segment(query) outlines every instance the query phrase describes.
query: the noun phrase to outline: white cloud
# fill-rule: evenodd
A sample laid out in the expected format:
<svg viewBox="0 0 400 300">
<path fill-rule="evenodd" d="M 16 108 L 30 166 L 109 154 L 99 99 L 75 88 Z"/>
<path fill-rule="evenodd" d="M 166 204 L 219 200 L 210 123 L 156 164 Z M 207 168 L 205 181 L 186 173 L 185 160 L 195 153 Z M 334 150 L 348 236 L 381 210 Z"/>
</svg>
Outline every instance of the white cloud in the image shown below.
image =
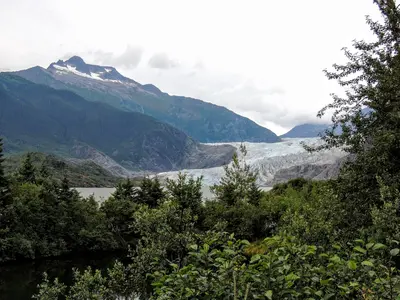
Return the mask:
<svg viewBox="0 0 400 300">
<path fill-rule="evenodd" d="M 117 68 L 119 67 L 123 68 L 132 69 L 136 67 L 140 62 L 142 57 L 143 51 L 142 47 L 138 46 L 134 47 L 135 46 L 128 45 L 125 51 L 120 54 L 116 54 L 112 52 L 107 52 L 100 50 L 95 51 L 90 53 L 94 56 L 94 62 L 98 64 L 107 65 L 112 66 Z"/>
<path fill-rule="evenodd" d="M 315 120 L 316 112 L 330 100 L 329 93 L 338 90 L 337 86 L 327 81 L 321 71 L 334 63 L 344 61 L 340 49 L 344 46 L 349 46 L 354 38 L 371 37 L 363 16 L 367 14 L 378 15 L 371 1 L 359 0 L 310 0 L 306 1 L 224 0 L 215 1 L 157 0 L 142 1 L 136 0 L 115 0 L 111 3 L 105 0 L 36 0 L 13 0 L 2 3 L 0 13 L 0 25 L 3 29 L 0 46 L 0 69 L 19 69 L 39 65 L 45 66 L 69 53 L 81 55 L 88 63 L 114 64 L 125 75 L 144 83 L 153 83 L 165 92 L 194 97 L 225 106 L 256 121 L 280 133 L 299 123 Z"/>
<path fill-rule="evenodd" d="M 156 53 L 149 59 L 148 64 L 151 68 L 162 69 L 169 69 L 177 67 L 179 64 L 178 62 L 172 59 L 170 59 L 166 53 Z"/>
</svg>

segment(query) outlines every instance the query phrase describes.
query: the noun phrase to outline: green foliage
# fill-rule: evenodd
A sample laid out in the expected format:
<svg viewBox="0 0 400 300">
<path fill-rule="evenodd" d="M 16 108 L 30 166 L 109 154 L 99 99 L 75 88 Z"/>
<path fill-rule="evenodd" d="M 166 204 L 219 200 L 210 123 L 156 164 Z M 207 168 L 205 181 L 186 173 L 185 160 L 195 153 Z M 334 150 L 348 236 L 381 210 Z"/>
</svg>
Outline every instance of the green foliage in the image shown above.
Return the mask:
<svg viewBox="0 0 400 300">
<path fill-rule="evenodd" d="M 90 270 L 78 275 L 66 299 L 81 299 L 114 296 L 138 297 L 142 299 L 375 299 L 400 299 L 400 279 L 398 267 L 400 248 L 400 195 L 399 191 L 400 183 L 400 130 L 399 98 L 400 82 L 400 9 L 393 0 L 381 1 L 375 0 L 383 16 L 383 24 L 366 19 L 378 40 L 372 43 L 355 41 L 356 53 L 344 52 L 350 61 L 344 65 L 334 65 L 335 72 L 327 72 L 328 78 L 337 80 L 347 88 L 346 99 L 334 95 L 334 103 L 326 108 L 335 108 L 333 129 L 324 136 L 326 144 L 318 149 L 341 146 L 352 155 L 337 179 L 326 182 L 316 182 L 300 179 L 277 185 L 268 193 L 261 193 L 256 186 L 256 175 L 245 162 L 246 148 L 241 146 L 241 156 L 235 155 L 231 166 L 225 166 L 225 175 L 213 189 L 217 197 L 216 201 L 201 202 L 201 179 L 196 180 L 180 174 L 177 181 L 167 181 L 168 197 L 163 201 L 148 200 L 147 195 L 140 200 L 129 184 L 120 188 L 116 194 L 104 207 L 114 205 L 119 209 L 109 209 L 106 220 L 123 213 L 120 209 L 123 201 L 134 203 L 126 218 L 118 221 L 136 232 L 138 240 L 132 254 L 132 262 L 126 267 L 117 264 L 109 273 L 108 278 Z M 14 192 L 18 201 L 30 203 L 28 199 L 40 198 L 42 191 L 37 185 L 23 184 Z M 16 234 L 4 244 L 19 248 L 12 252 L 31 251 L 31 239 L 22 234 L 22 230 L 15 230 Z M 60 295 L 64 287 L 45 281 L 38 295 L 45 295 L 40 299 L 48 299 L 46 295 Z M 43 205 L 28 205 L 24 213 L 35 212 L 27 221 L 31 223 L 45 217 L 37 213 Z M 370 112 L 361 111 L 365 106 L 372 108 Z M 147 182 L 142 185 L 150 190 L 151 183 Z M 49 236 L 58 236 L 53 231 Z"/>
<path fill-rule="evenodd" d="M 333 109 L 333 128 L 325 133 L 324 140 L 326 144 L 316 149 L 328 148 L 340 146 L 352 155 L 351 161 L 346 164 L 339 177 L 335 189 L 340 199 L 345 205 L 342 227 L 347 227 L 348 232 L 343 233 L 350 238 L 354 230 L 371 224 L 370 207 L 374 205 L 381 205 L 379 194 L 379 185 L 376 179 L 378 175 L 386 185 L 400 189 L 400 174 L 399 170 L 400 158 L 400 97 L 398 92 L 400 88 L 400 8 L 394 0 L 374 0 L 381 13 L 381 21 L 374 21 L 367 16 L 367 23 L 375 37 L 374 41 L 369 42 L 356 40 L 353 44 L 354 51 L 345 48 L 346 63 L 342 65 L 335 64 L 332 71 L 326 71 L 326 76 L 331 80 L 335 80 L 346 89 L 345 96 L 333 95 L 333 102 L 319 112 L 320 117 L 328 110 Z M 341 128 L 341 132 L 337 133 L 336 128 Z"/>
<path fill-rule="evenodd" d="M 164 191 L 157 177 L 156 176 L 153 180 L 147 177 L 145 177 L 141 182 L 137 197 L 138 201 L 142 204 L 146 204 L 147 205 L 151 208 L 155 208 L 159 205 L 164 201 L 166 196 Z"/>
<path fill-rule="evenodd" d="M 271 234 L 275 227 L 275 222 L 273 214 L 269 210 L 243 202 L 239 202 L 233 206 L 225 206 L 223 203 L 215 201 L 206 201 L 204 209 L 204 215 L 205 215 L 202 226 L 206 229 L 212 229 L 216 224 L 220 223 L 227 232 L 234 233 L 238 238 L 245 239 L 252 241 L 263 238 Z"/>
<path fill-rule="evenodd" d="M 188 176 L 187 174 L 179 173 L 177 181 L 167 179 L 166 187 L 169 194 L 172 199 L 183 209 L 190 209 L 196 213 L 198 212 L 202 201 L 202 194 L 201 189 L 202 181 L 202 177 L 194 179 L 194 178 Z"/>
<path fill-rule="evenodd" d="M 232 164 L 224 167 L 225 174 L 221 179 L 219 184 L 214 185 L 211 189 L 215 194 L 217 199 L 212 201 L 205 202 L 203 225 L 204 229 L 212 229 L 216 223 L 221 223 L 226 231 L 230 233 L 235 233 L 238 237 L 243 239 L 254 240 L 262 238 L 271 233 L 273 221 L 269 212 L 260 208 L 261 202 L 263 195 L 257 184 L 257 172 L 251 170 L 245 160 L 247 152 L 246 147 L 242 144 L 240 147 L 240 156 L 234 153 Z"/>
<path fill-rule="evenodd" d="M 118 237 L 107 225 L 113 220 L 111 216 L 109 221 L 106 215 L 100 209 L 94 198 L 82 199 L 76 191 L 70 189 L 69 181 L 66 177 L 59 183 L 48 177 L 44 171 L 37 173 L 32 162 L 32 156 L 28 154 L 17 174 L 10 177 L 8 185 L 7 202 L 3 202 L 0 208 L 0 263 L 12 260 L 25 259 L 33 259 L 41 257 L 56 256 L 72 252 L 110 250 L 123 247 Z"/>
<path fill-rule="evenodd" d="M 38 294 L 33 296 L 33 299 L 44 300 L 53 300 L 58 299 L 61 295 L 65 294 L 66 286 L 58 281 L 58 279 L 55 279 L 53 283 L 50 282 L 47 276 L 47 274 L 44 274 L 44 278 L 42 283 L 39 286 L 39 292 Z"/>
<path fill-rule="evenodd" d="M 296 237 L 306 243 L 329 244 L 341 239 L 339 226 L 343 212 L 343 205 L 338 201 L 337 197 L 332 190 L 329 183 L 298 180 L 288 181 L 286 189 L 282 191 L 282 187 L 275 187 L 267 201 L 283 201 L 278 208 L 279 213 L 278 226 L 279 231 L 287 233 Z M 277 196 L 272 194 L 279 192 Z"/>
<path fill-rule="evenodd" d="M 10 198 L 10 191 L 9 182 L 5 175 L 3 163 L 4 163 L 3 152 L 3 146 L 2 139 L 0 136 L 0 225 L 1 223 L 1 219 L 2 211 L 5 207 L 5 205 L 9 204 Z"/>
<path fill-rule="evenodd" d="M 19 178 L 22 182 L 29 183 L 33 184 L 36 183 L 36 177 L 35 173 L 36 171 L 34 165 L 33 167 L 32 158 L 32 154 L 30 153 L 28 153 L 21 167 L 18 172 L 19 174 Z"/>
<path fill-rule="evenodd" d="M 371 237 L 373 240 L 385 243 L 390 243 L 394 241 L 400 241 L 400 214 L 399 216 L 400 195 L 399 191 L 384 185 L 380 179 L 377 180 L 380 182 L 380 198 L 383 204 L 380 206 L 375 206 L 371 208 L 372 226 L 363 229 L 364 234 Z"/>
<path fill-rule="evenodd" d="M 65 176 L 73 187 L 112 187 L 116 185 L 120 179 L 95 163 L 88 161 L 78 161 L 68 160 L 55 155 L 36 152 L 32 152 L 31 157 L 32 163 L 36 171 L 35 175 L 40 184 L 46 179 L 50 178 L 60 184 L 62 180 Z M 26 155 L 10 155 L 5 158 L 4 165 L 5 174 L 12 176 L 26 158 Z"/>
<path fill-rule="evenodd" d="M 137 205 L 132 198 L 126 197 L 118 198 L 121 194 L 111 197 L 102 204 L 101 210 L 105 215 L 107 229 L 116 237 L 119 242 L 124 248 L 128 247 L 129 243 L 133 242 L 136 237 L 135 230 L 132 226 L 132 224 L 134 221 L 134 213 L 137 209 Z"/>
<path fill-rule="evenodd" d="M 239 201 L 249 201 L 257 205 L 261 197 L 261 193 L 256 184 L 257 173 L 250 169 L 250 165 L 246 164 L 245 159 L 247 152 L 246 147 L 241 143 L 240 150 L 240 156 L 235 153 L 232 160 L 232 166 L 228 165 L 224 166 L 225 175 L 221 178 L 220 183 L 211 187 L 211 191 L 215 194 L 217 198 L 228 206 L 233 206 Z"/>
<path fill-rule="evenodd" d="M 388 265 L 382 265 L 381 254 L 389 250 L 381 247 L 372 247 L 364 253 L 349 249 L 338 248 L 331 251 L 326 251 L 322 248 L 315 246 L 298 243 L 294 238 L 277 236 L 264 240 L 265 252 L 250 257 L 245 253 L 249 242 L 232 239 L 221 247 L 216 247 L 212 244 L 192 245 L 187 265 L 181 268 L 172 266 L 170 269 L 155 273 L 154 291 L 153 299 L 304 299 L 393 299 L 400 294 L 400 290 L 398 286 L 400 278 L 396 269 Z"/>
<path fill-rule="evenodd" d="M 112 195 L 115 200 L 127 200 L 133 202 L 134 202 L 138 192 L 132 181 L 130 179 L 126 179 L 125 181 L 119 182 L 114 193 Z"/>
</svg>

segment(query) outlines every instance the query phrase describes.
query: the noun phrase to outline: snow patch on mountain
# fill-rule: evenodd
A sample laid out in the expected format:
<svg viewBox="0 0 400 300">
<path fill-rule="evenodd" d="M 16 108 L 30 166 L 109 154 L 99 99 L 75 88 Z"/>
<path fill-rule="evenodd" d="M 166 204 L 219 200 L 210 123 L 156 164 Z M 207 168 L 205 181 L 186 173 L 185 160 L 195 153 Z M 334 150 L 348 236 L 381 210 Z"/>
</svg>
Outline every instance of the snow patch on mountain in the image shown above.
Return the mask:
<svg viewBox="0 0 400 300">
<path fill-rule="evenodd" d="M 65 66 L 61 66 L 56 64 L 51 65 L 56 69 L 59 74 L 66 73 L 72 73 L 79 76 L 96 80 L 108 82 L 123 83 L 121 80 L 106 79 L 102 78 L 102 74 L 111 72 L 113 70 L 108 69 L 104 72 L 97 73 L 93 72 L 90 72 L 90 75 L 82 72 L 78 71 L 76 67 L 66 64 Z"/>
<path fill-rule="evenodd" d="M 77 68 L 69 65 L 63 66 L 62 66 L 55 64 L 54 64 L 51 66 L 58 70 L 58 73 L 69 72 L 74 74 L 77 75 L 84 77 L 93 79 L 93 77 L 85 73 L 80 72 L 75 69 Z"/>
<path fill-rule="evenodd" d="M 281 142 L 277 143 L 244 143 L 247 150 L 246 162 L 250 165 L 252 169 L 259 172 L 258 182 L 260 186 L 271 186 L 273 182 L 274 176 L 279 170 L 306 164 L 314 164 L 318 165 L 331 164 L 335 163 L 338 159 L 344 157 L 346 153 L 339 149 L 326 150 L 314 153 L 308 153 L 301 144 L 303 142 L 308 145 L 317 145 L 322 143 L 321 138 L 295 138 L 291 139 L 285 139 Z M 204 184 L 210 186 L 219 182 L 224 173 L 223 167 L 214 167 L 216 168 L 198 169 L 189 169 L 180 171 L 194 177 L 203 176 L 203 180 Z M 175 180 L 180 172 L 165 172 L 157 174 L 160 179 L 170 178 Z M 238 149 L 241 143 L 228 143 Z"/>
<path fill-rule="evenodd" d="M 96 65 L 86 64 L 83 59 L 77 56 L 73 56 L 68 60 L 65 61 L 61 60 L 51 64 L 48 69 L 49 71 L 54 72 L 59 75 L 67 75 L 71 74 L 80 76 L 81 77 L 88 78 L 99 81 L 104 82 L 116 83 L 134 87 L 138 86 L 138 83 L 120 74 L 115 68 L 108 66 L 100 66 Z"/>
</svg>

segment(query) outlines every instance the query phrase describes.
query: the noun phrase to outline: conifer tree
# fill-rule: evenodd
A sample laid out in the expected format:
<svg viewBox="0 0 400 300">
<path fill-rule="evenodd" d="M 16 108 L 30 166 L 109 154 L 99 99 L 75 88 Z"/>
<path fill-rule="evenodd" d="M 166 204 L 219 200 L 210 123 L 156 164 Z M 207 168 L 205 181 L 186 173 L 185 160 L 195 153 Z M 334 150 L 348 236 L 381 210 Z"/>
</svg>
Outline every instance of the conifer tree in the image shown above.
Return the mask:
<svg viewBox="0 0 400 300">
<path fill-rule="evenodd" d="M 345 48 L 344 53 L 347 59 L 347 64 L 335 64 L 332 71 L 325 70 L 326 75 L 329 80 L 335 80 L 347 90 L 343 97 L 333 93 L 333 102 L 321 110 L 317 116 L 322 116 L 329 110 L 334 110 L 332 119 L 333 127 L 325 133 L 323 138 L 325 144 L 316 148 L 307 148 L 311 150 L 318 150 L 340 146 L 351 155 L 352 159 L 343 167 L 337 183 L 336 188 L 340 197 L 347 207 L 345 219 L 346 226 L 359 228 L 370 222 L 370 215 L 369 210 L 372 205 L 380 205 L 380 195 L 377 177 L 381 178 L 385 184 L 395 189 L 400 189 L 400 9 L 395 0 L 374 0 L 381 13 L 382 21 L 374 21 L 368 16 L 367 23 L 375 37 L 374 41 L 368 42 L 361 40 L 354 41 L 352 50 Z"/>
<path fill-rule="evenodd" d="M 35 167 L 33 166 L 32 159 L 32 153 L 28 153 L 22 165 L 19 170 L 19 176 L 22 182 L 35 184 L 36 182 Z"/>
<path fill-rule="evenodd" d="M 262 198 L 262 192 L 255 181 L 254 181 L 250 183 L 250 186 L 248 192 L 248 202 L 253 205 L 255 206 L 259 206 L 261 198 Z"/>
<path fill-rule="evenodd" d="M 67 203 L 72 201 L 73 193 L 72 189 L 71 191 L 69 180 L 64 176 L 61 183 L 59 191 L 59 198 L 61 202 L 67 202 Z"/>
<path fill-rule="evenodd" d="M 133 184 L 133 183 L 129 178 L 124 181 L 120 182 L 119 182 L 114 193 L 113 194 L 114 199 L 119 200 L 127 200 L 134 201 L 136 200 L 138 191 L 137 190 Z"/>
<path fill-rule="evenodd" d="M 245 158 L 247 154 L 247 150 L 244 144 L 239 146 L 240 156 L 236 153 L 234 154 L 231 165 L 224 166 L 225 175 L 221 179 L 219 184 L 212 186 L 211 189 L 218 199 L 227 205 L 232 206 L 239 201 L 250 201 L 251 196 L 251 202 L 257 203 L 259 200 L 258 191 L 257 193 L 258 188 L 256 183 L 257 179 L 257 172 L 251 170 L 250 165 L 246 163 Z"/>
<path fill-rule="evenodd" d="M 11 196 L 10 193 L 10 189 L 8 180 L 5 175 L 3 163 L 4 163 L 3 150 L 3 146 L 2 139 L 0 136 L 0 211 L 5 205 L 9 204 Z M 1 215 L 1 210 L 0 213 Z"/>
<path fill-rule="evenodd" d="M 139 191 L 138 192 L 137 198 L 137 202 L 145 204 L 152 208 L 156 208 L 165 197 L 165 193 L 162 188 L 158 178 L 151 179 L 147 177 L 142 180 Z"/>
<path fill-rule="evenodd" d="M 202 184 L 202 177 L 197 178 L 195 179 L 183 173 L 179 173 L 178 178 L 176 181 L 169 179 L 167 179 L 166 187 L 169 193 L 173 200 L 177 202 L 179 206 L 183 209 L 191 209 L 195 214 L 199 212 L 201 204 L 202 198 L 202 194 L 201 190 Z"/>
</svg>

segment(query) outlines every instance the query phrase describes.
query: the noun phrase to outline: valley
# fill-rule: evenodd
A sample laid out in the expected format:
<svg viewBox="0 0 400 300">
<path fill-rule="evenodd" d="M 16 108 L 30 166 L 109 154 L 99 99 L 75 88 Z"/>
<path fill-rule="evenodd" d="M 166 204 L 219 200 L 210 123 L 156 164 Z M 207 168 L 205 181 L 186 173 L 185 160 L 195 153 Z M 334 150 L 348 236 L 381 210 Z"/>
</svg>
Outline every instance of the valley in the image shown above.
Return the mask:
<svg viewBox="0 0 400 300">
<path fill-rule="evenodd" d="M 321 3 L 275 1 L 212 3 L 185 1 L 181 3 L 135 1 L 110 2 L 102 1 L 30 1 L 15 0 L 1 3 L 0 24 L 5 29 L 0 55 L 0 82 L 0 300 L 7 300 L 134 300 L 304 299 L 387 300 L 400 299 L 400 9 L 397 0 L 371 0 L 381 18 L 366 16 L 366 24 L 372 30 L 366 40 L 358 18 L 365 16 L 365 1 L 328 1 Z M 320 79 L 322 71 L 335 84 L 325 84 Z M 334 49 L 343 49 L 345 60 L 338 60 Z M 340 45 L 345 40 L 352 41 L 351 48 Z"/>
</svg>

